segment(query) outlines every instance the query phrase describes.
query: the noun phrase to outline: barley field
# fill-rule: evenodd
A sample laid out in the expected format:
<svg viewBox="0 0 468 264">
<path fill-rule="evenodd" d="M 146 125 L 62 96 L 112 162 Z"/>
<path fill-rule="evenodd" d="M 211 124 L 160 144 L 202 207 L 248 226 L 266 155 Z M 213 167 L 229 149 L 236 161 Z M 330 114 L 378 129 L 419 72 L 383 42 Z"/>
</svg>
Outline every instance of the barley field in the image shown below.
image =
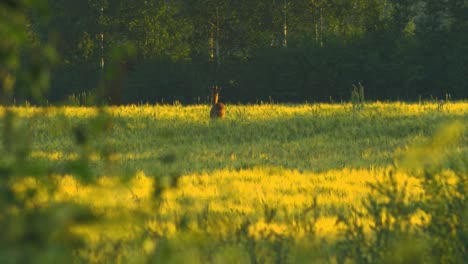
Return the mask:
<svg viewBox="0 0 468 264">
<path fill-rule="evenodd" d="M 373 262 L 371 258 L 352 258 L 359 248 L 369 248 L 369 252 L 359 254 L 372 256 L 372 238 L 361 241 L 360 247 L 342 246 L 354 238 L 356 243 L 359 233 L 352 226 L 361 227 L 364 235 L 378 234 L 385 221 L 378 225 L 365 203 L 373 196 L 377 202 L 382 195 L 375 186 L 395 187 L 394 192 L 404 195 L 393 197 L 412 210 L 400 219 L 387 208 L 381 219 L 393 217 L 388 225 L 390 231 L 397 229 L 395 223 L 408 223 L 407 231 L 423 229 L 436 219 L 419 204 L 428 195 L 419 172 L 432 172 L 446 180 L 449 185 L 466 184 L 468 148 L 468 102 L 426 103 L 385 103 L 375 102 L 357 110 L 352 104 L 250 105 L 228 105 L 225 120 L 209 120 L 209 105 L 146 105 L 97 108 L 87 107 L 14 107 L 10 109 L 16 116 L 14 127 L 27 127 L 27 132 L 14 134 L 18 141 L 28 140 L 27 163 L 48 168 L 47 176 L 16 179 L 12 184 L 17 196 L 26 197 L 31 189 L 36 190 L 28 199 L 28 207 L 41 208 L 60 203 L 73 203 L 90 209 L 98 221 L 69 226 L 70 232 L 82 239 L 84 246 L 74 251 L 74 263 L 334 263 Z M 462 186 L 461 195 L 462 207 L 466 209 L 466 185 Z M 407 252 L 401 253 L 405 260 L 422 251 L 415 250 L 406 258 Z"/>
</svg>

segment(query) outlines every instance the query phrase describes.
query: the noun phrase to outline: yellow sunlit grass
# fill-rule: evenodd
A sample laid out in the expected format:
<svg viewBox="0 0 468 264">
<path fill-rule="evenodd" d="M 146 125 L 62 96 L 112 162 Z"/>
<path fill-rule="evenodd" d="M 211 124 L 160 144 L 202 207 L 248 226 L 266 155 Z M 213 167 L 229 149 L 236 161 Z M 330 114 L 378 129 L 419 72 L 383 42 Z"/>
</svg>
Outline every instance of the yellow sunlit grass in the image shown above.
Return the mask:
<svg viewBox="0 0 468 264">
<path fill-rule="evenodd" d="M 205 213 L 207 218 L 228 218 L 225 224 L 234 223 L 240 224 L 245 217 L 257 220 L 249 228 L 249 234 L 254 237 L 259 236 L 284 236 L 301 237 L 305 231 L 293 227 L 298 223 L 286 220 L 293 215 L 300 215 L 313 205 L 314 198 L 317 198 L 317 208 L 323 213 L 315 224 L 317 235 L 321 237 L 335 237 L 339 232 L 335 217 L 327 216 L 327 211 L 339 209 L 345 211 L 352 207 L 360 207 L 370 190 L 367 184 L 382 180 L 389 169 L 357 170 L 332 170 L 324 173 L 300 172 L 293 170 L 260 167 L 241 171 L 220 170 L 204 174 L 183 175 L 177 188 L 168 190 L 164 195 L 160 215 L 172 219 L 183 214 L 196 215 Z M 110 218 L 118 216 L 120 219 L 113 232 L 101 226 L 87 229 L 83 227 L 78 229 L 92 240 L 96 240 L 100 237 L 112 237 L 122 239 L 126 236 L 122 230 L 134 227 L 135 222 L 127 215 L 137 211 L 148 213 L 155 209 L 153 192 L 154 178 L 140 172 L 128 182 L 121 182 L 117 177 L 100 177 L 96 184 L 90 185 L 81 184 L 71 176 L 55 176 L 57 188 L 53 198 L 41 195 L 36 203 L 57 202 L 72 202 L 88 206 L 97 212 Z M 135 229 L 141 232 L 146 228 L 162 234 L 173 235 L 178 231 L 173 222 L 152 220 Z M 403 173 L 397 173 L 396 177 L 400 183 L 409 181 L 410 195 L 417 197 L 420 192 L 418 182 Z M 15 184 L 17 192 L 23 192 L 29 187 L 40 185 L 35 178 L 27 178 Z M 278 218 L 267 224 L 264 214 L 265 206 L 278 211 Z M 220 232 L 229 232 L 229 226 L 208 230 L 214 235 L 221 235 Z M 415 223 L 420 223 L 420 217 L 415 215 Z"/>
<path fill-rule="evenodd" d="M 270 104 L 256 105 L 228 105 L 229 113 L 228 118 L 233 116 L 261 120 L 272 119 L 280 116 L 284 117 L 297 115 L 312 114 L 327 116 L 336 114 L 349 112 L 352 108 L 351 103 L 336 104 L 317 103 L 313 104 L 283 105 Z M 129 105 L 131 106 L 107 107 L 104 109 L 116 117 L 136 117 L 140 118 L 149 117 L 165 120 L 178 120 L 182 119 L 188 122 L 198 122 L 206 120 L 206 116 L 199 113 L 206 113 L 210 106 L 206 105 L 179 106 L 163 105 Z M 426 102 L 418 104 L 411 103 L 395 102 L 391 103 L 375 102 L 370 104 L 366 104 L 366 114 L 370 116 L 377 114 L 388 116 L 415 115 L 426 113 L 432 113 L 436 111 L 443 111 L 452 115 L 465 115 L 468 111 L 468 102 L 445 103 L 435 102 Z M 39 107 L 30 106 L 26 107 L 10 107 L 11 110 L 23 117 L 28 117 L 37 114 L 45 114 L 50 116 L 61 115 L 68 117 L 88 118 L 95 115 L 100 111 L 95 107 L 71 107 L 73 106 L 59 107 L 54 106 L 46 107 Z M 4 114 L 5 107 L 0 107 L 0 116 Z"/>
</svg>

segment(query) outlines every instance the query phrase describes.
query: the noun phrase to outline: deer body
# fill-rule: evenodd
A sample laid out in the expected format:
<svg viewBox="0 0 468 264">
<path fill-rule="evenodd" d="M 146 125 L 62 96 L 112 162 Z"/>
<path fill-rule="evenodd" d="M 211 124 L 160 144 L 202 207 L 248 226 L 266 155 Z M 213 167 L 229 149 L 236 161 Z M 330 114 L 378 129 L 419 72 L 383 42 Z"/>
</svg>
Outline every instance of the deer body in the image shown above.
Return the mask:
<svg viewBox="0 0 468 264">
<path fill-rule="evenodd" d="M 214 119 L 219 118 L 224 118 L 226 112 L 226 108 L 224 104 L 219 102 L 218 103 L 219 97 L 219 92 L 220 90 L 218 86 L 214 86 L 212 89 L 212 99 L 213 99 L 212 103 L 212 107 L 210 111 L 210 118 Z"/>
</svg>

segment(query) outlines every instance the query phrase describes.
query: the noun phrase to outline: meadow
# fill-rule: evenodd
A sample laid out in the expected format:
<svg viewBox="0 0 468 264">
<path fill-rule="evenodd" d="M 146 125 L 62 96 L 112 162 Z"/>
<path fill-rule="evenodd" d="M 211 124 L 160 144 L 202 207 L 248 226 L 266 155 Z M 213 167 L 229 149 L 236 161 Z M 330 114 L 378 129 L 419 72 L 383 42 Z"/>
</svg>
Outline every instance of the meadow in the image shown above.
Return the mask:
<svg viewBox="0 0 468 264">
<path fill-rule="evenodd" d="M 375 102 L 358 109 L 349 103 L 284 105 L 276 104 L 244 105 L 228 105 L 226 119 L 210 121 L 208 105 L 139 105 L 97 108 L 91 107 L 13 107 L 9 110 L 16 115 L 14 127 L 23 128 L 28 132 L 14 134 L 16 141 L 28 142 L 26 163 L 47 168 L 47 176 L 14 178 L 10 183 L 16 195 L 27 200 L 27 208 L 45 208 L 56 203 L 71 203 L 89 209 L 98 220 L 66 227 L 84 243 L 72 253 L 75 263 L 369 263 L 381 262 L 388 254 L 402 263 L 409 260 L 432 261 L 424 258 L 433 247 L 432 240 L 441 224 L 433 213 L 438 202 L 431 209 L 424 206 L 431 201 L 460 202 L 460 207 L 447 208 L 447 221 L 454 224 L 451 230 L 459 240 L 449 258 L 434 258 L 450 263 L 466 256 L 466 251 L 456 252 L 466 246 L 466 192 L 468 145 L 468 102 L 379 103 Z M 432 195 L 428 186 L 445 182 L 444 191 L 451 190 L 444 196 Z M 415 250 L 403 250 L 409 242 Z M 1 162 L 8 163 L 7 154 Z"/>
</svg>

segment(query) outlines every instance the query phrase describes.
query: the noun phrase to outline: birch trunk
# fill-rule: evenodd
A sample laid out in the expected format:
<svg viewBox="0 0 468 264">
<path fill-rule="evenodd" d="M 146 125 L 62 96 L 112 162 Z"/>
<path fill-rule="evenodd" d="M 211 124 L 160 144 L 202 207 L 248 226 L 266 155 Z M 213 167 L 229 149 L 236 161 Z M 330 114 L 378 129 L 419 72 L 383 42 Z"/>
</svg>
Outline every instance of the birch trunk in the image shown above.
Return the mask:
<svg viewBox="0 0 468 264">
<path fill-rule="evenodd" d="M 283 47 L 287 47 L 288 28 L 287 23 L 287 7 L 288 3 L 287 0 L 284 0 L 284 7 L 283 5 L 284 11 L 284 15 L 283 32 Z"/>
<path fill-rule="evenodd" d="M 100 65 L 101 69 L 103 69 L 105 65 L 104 52 L 104 33 L 102 29 L 100 36 L 100 49 L 101 53 L 100 60 Z M 100 12 L 101 20 L 101 24 L 103 20 L 103 11 L 104 9 L 102 5 L 101 8 Z"/>
<path fill-rule="evenodd" d="M 210 62 L 214 62 L 215 56 L 214 49 L 214 27 L 212 24 L 210 30 L 209 46 Z"/>
<path fill-rule="evenodd" d="M 220 25 L 219 10 L 217 6 L 216 11 L 216 47 L 215 45 L 216 51 L 216 60 L 217 66 L 219 69 L 220 63 L 220 46 L 219 42 L 220 36 Z"/>
<path fill-rule="evenodd" d="M 320 46 L 323 47 L 323 9 L 321 6 L 320 11 Z"/>
</svg>

